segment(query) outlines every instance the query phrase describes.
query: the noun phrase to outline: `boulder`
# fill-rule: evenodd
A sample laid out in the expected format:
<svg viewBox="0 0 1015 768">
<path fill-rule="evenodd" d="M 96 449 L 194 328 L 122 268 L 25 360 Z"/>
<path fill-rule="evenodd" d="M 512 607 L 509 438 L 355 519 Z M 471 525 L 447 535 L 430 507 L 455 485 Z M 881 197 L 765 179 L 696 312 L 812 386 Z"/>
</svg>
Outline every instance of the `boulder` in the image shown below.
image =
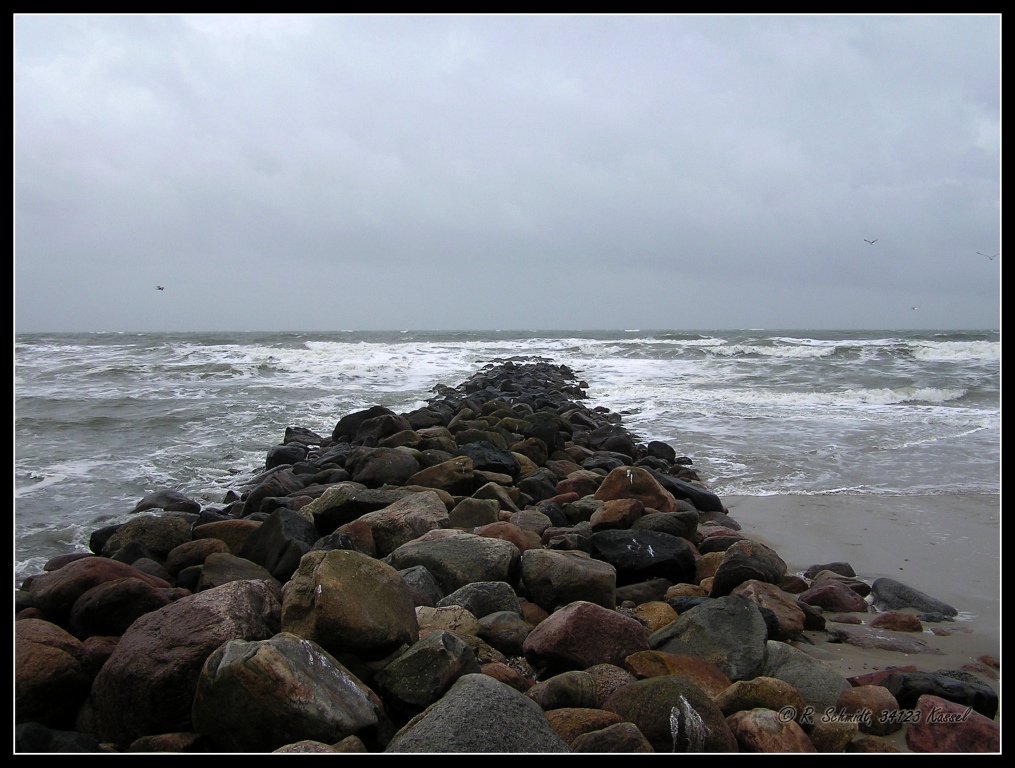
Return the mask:
<svg viewBox="0 0 1015 768">
<path fill-rule="evenodd" d="M 137 619 L 124 634 L 94 681 L 91 692 L 92 712 L 100 740 L 126 746 L 141 736 L 192 730 L 191 710 L 201 669 L 207 657 L 224 643 L 233 639 L 256 640 L 268 639 L 278 632 L 281 607 L 278 585 L 265 581 L 238 581 L 181 599 Z"/>
<path fill-rule="evenodd" d="M 349 550 L 312 551 L 304 556 L 284 591 L 281 612 L 281 630 L 313 641 L 340 660 L 345 652 L 366 659 L 378 659 L 389 655 L 403 645 L 415 642 L 419 635 L 415 609 L 410 588 L 393 567 L 362 553 Z"/>
</svg>

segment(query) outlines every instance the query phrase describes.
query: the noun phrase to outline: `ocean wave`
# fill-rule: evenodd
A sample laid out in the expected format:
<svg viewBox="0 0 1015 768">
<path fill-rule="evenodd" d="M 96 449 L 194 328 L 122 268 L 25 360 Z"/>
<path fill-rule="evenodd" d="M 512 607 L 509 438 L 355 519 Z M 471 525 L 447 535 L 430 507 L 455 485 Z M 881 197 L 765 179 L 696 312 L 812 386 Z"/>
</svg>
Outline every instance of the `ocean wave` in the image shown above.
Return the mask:
<svg viewBox="0 0 1015 768">
<path fill-rule="evenodd" d="M 708 348 L 707 352 L 713 355 L 730 357 L 751 356 L 779 358 L 820 358 L 832 356 L 836 353 L 836 346 L 813 346 L 807 345 L 791 346 L 785 345 L 773 346 L 736 344 L 734 345 Z"/>
<path fill-rule="evenodd" d="M 1000 360 L 1001 348 L 1000 341 L 926 341 L 912 344 L 914 358 L 923 361 L 943 361 L 952 362 L 975 361 L 993 362 Z"/>
</svg>

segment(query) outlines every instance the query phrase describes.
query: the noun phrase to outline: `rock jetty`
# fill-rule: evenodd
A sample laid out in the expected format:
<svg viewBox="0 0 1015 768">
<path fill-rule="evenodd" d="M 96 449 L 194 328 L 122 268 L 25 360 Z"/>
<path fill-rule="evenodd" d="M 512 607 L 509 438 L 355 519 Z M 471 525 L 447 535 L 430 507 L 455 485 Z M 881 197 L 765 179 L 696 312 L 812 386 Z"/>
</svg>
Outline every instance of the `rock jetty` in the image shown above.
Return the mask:
<svg viewBox="0 0 1015 768">
<path fill-rule="evenodd" d="M 845 679 L 808 652 L 807 632 L 830 632 L 827 613 L 896 616 L 885 629 L 857 620 L 839 639 L 858 643 L 910 637 L 907 653 L 922 642 L 906 621 L 943 621 L 955 610 L 897 582 L 862 583 L 847 563 L 823 564 L 793 575 L 775 550 L 750 539 L 674 447 L 629 433 L 618 414 L 587 404 L 586 386 L 569 368 L 538 358 L 495 360 L 457 387 L 438 385 L 426 406 L 405 414 L 378 406 L 340 417 L 329 435 L 293 425 L 267 453 L 263 470 L 244 480 L 212 509 L 169 488 L 142 498 L 128 522 L 93 532 L 89 553 L 57 557 L 15 591 L 15 752 L 350 752 L 354 753 L 723 752 L 884 752 L 904 728 L 909 751 L 999 751 L 998 700 L 992 689 L 970 674 L 895 670 L 876 680 Z"/>
</svg>

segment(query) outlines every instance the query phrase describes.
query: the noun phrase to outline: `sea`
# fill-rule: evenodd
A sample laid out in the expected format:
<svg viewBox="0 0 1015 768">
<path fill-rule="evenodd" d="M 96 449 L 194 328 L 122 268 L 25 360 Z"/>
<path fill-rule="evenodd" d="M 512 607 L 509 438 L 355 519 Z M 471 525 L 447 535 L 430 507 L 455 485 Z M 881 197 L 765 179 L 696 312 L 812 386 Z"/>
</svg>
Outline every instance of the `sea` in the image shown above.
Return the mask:
<svg viewBox="0 0 1015 768">
<path fill-rule="evenodd" d="M 221 503 L 226 492 L 262 468 L 268 449 L 281 442 L 287 426 L 301 426 L 327 436 L 341 416 L 378 404 L 404 413 L 426 404 L 438 385 L 457 386 L 487 365 L 508 359 L 541 358 L 570 367 L 587 386 L 587 405 L 608 407 L 639 439 L 664 441 L 691 460 L 701 479 L 719 496 L 811 495 L 902 496 L 1000 494 L 1000 331 L 967 332 L 750 330 L 626 331 L 407 331 L 15 334 L 15 587 L 56 555 L 86 550 L 91 531 L 130 519 L 132 509 L 147 492 L 178 490 L 211 507 Z"/>
</svg>

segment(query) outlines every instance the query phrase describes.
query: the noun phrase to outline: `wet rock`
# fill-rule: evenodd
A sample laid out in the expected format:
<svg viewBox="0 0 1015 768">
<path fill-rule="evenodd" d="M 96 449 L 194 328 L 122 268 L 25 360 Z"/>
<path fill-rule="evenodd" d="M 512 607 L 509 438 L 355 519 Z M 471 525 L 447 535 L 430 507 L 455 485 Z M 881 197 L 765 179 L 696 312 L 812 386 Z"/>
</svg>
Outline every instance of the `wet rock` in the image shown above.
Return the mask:
<svg viewBox="0 0 1015 768">
<path fill-rule="evenodd" d="M 760 674 L 766 659 L 767 630 L 759 609 L 753 602 L 742 596 L 728 596 L 705 601 L 685 612 L 679 612 L 677 620 L 651 635 L 649 641 L 653 649 L 673 653 L 704 657 L 713 662 L 732 680 L 752 678 Z"/>
<path fill-rule="evenodd" d="M 875 606 L 882 611 L 910 608 L 920 611 L 940 613 L 946 616 L 956 616 L 959 612 L 951 606 L 902 583 L 889 578 L 882 577 L 873 581 L 871 593 L 873 597 Z"/>
<path fill-rule="evenodd" d="M 514 752 L 524 753 L 569 752 L 568 746 L 551 728 L 539 706 L 514 689 L 486 675 L 468 674 L 459 679 L 445 695 L 396 733 L 384 751 L 394 753 L 469 753 Z"/>
<path fill-rule="evenodd" d="M 757 753 L 808 753 L 817 751 L 809 738 L 799 724 L 770 709 L 759 708 L 746 711 L 737 712 L 727 717 L 727 723 L 735 738 L 740 752 Z"/>
<path fill-rule="evenodd" d="M 393 567 L 356 551 L 333 550 L 326 552 L 316 551 L 306 554 L 283 592 L 281 620 L 283 630 L 315 642 L 340 660 L 343 652 L 366 658 L 380 658 L 393 652 L 403 644 L 415 642 L 419 635 L 415 609 L 409 587 Z"/>
<path fill-rule="evenodd" d="M 738 752 L 737 743 L 722 713 L 707 694 L 684 676 L 669 675 L 641 680 L 619 689 L 602 704 L 603 709 L 614 712 L 626 722 L 630 722 L 637 726 L 656 752 Z"/>
<path fill-rule="evenodd" d="M 191 711 L 201 667 L 208 656 L 225 642 L 234 639 L 257 640 L 270 638 L 278 632 L 281 603 L 278 587 L 266 581 L 240 581 L 177 600 L 161 609 L 142 616 L 126 631 L 94 681 L 91 691 L 92 710 L 100 740 L 125 746 L 141 736 L 180 731 L 192 731 Z"/>
<path fill-rule="evenodd" d="M 193 726 L 216 750 L 236 752 L 266 752 L 298 740 L 316 740 L 332 743 L 375 727 L 384 708 L 376 695 L 322 648 L 310 641 L 285 632 L 268 639 L 257 641 L 233 640 L 226 642 L 210 655 L 202 666 L 193 703 Z"/>
<path fill-rule="evenodd" d="M 530 632 L 524 643 L 524 653 L 527 661 L 536 669 L 545 670 L 550 674 L 573 669 L 583 670 L 596 664 L 608 663 L 620 665 L 627 656 L 642 650 L 648 650 L 648 636 L 643 626 L 638 622 L 619 613 L 586 601 L 577 601 L 557 610 Z"/>
<path fill-rule="evenodd" d="M 915 705 L 920 718 L 906 729 L 906 744 L 910 751 L 922 753 L 944 752 L 949 753 L 1001 753 L 1000 726 L 998 722 L 971 709 L 967 706 L 927 694 L 920 697 Z"/>
</svg>

